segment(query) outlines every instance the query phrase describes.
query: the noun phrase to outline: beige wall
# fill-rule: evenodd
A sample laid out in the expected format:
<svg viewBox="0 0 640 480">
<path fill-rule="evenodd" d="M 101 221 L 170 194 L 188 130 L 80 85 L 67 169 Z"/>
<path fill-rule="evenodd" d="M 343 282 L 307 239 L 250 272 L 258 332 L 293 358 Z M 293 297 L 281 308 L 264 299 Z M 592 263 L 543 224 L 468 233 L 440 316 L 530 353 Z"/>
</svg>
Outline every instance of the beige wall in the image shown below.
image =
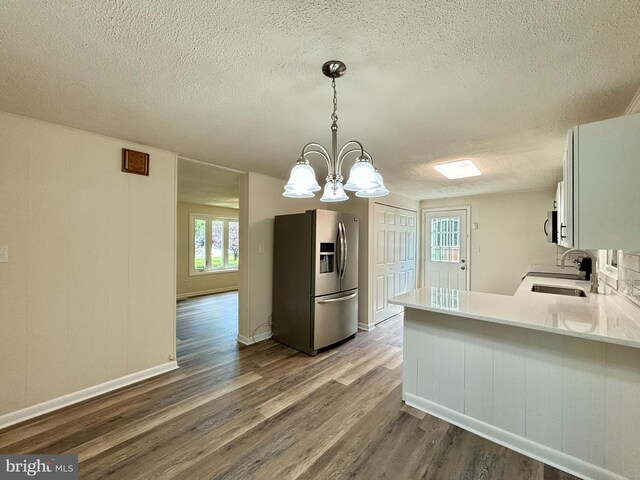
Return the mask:
<svg viewBox="0 0 640 480">
<path fill-rule="evenodd" d="M 270 330 L 268 323 L 272 310 L 272 286 L 274 219 L 275 215 L 304 212 L 305 210 L 324 207 L 317 196 L 311 199 L 292 199 L 281 196 L 285 180 L 250 172 L 241 178 L 240 185 L 240 250 L 242 257 L 240 264 L 239 328 L 239 338 L 250 339 L 253 332 L 262 324 L 255 334 L 263 333 Z"/>
<path fill-rule="evenodd" d="M 0 414 L 11 412 L 76 391 L 168 362 L 170 355 L 175 355 L 175 197 L 176 154 L 22 117 L 0 113 L 0 244 L 9 244 L 9 263 L 0 263 Z M 122 147 L 150 152 L 150 175 L 146 177 L 120 172 Z"/>
<path fill-rule="evenodd" d="M 238 218 L 238 210 L 234 209 L 186 203 L 179 202 L 177 210 L 177 284 L 177 296 L 186 296 L 190 294 L 207 293 L 237 289 L 240 275 L 237 271 L 231 272 L 219 272 L 199 275 L 189 276 L 189 247 L 190 237 L 189 214 L 196 213 L 214 215 L 227 218 Z"/>
<path fill-rule="evenodd" d="M 421 208 L 471 206 L 471 223 L 478 222 L 478 230 L 471 230 L 471 256 L 469 264 L 471 271 L 471 290 L 492 293 L 512 295 L 515 291 L 526 273 L 528 264 L 541 264 L 556 265 L 556 245 L 547 243 L 543 230 L 543 223 L 549 210 L 553 208 L 555 189 L 519 193 L 461 197 L 422 201 Z M 479 247 L 480 251 L 474 251 L 474 247 Z"/>
</svg>

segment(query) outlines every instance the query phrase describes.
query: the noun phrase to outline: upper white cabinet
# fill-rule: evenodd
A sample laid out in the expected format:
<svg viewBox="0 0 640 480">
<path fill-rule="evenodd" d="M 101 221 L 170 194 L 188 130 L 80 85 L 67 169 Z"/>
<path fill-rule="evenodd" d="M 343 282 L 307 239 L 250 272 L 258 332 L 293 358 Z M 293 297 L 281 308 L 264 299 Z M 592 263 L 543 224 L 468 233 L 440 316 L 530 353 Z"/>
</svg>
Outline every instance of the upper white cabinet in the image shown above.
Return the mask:
<svg viewBox="0 0 640 480">
<path fill-rule="evenodd" d="M 560 227 L 558 232 L 560 245 L 570 248 L 595 249 L 618 249 L 632 251 L 640 251 L 640 113 L 577 126 L 569 130 L 564 160 L 558 220 Z"/>
</svg>

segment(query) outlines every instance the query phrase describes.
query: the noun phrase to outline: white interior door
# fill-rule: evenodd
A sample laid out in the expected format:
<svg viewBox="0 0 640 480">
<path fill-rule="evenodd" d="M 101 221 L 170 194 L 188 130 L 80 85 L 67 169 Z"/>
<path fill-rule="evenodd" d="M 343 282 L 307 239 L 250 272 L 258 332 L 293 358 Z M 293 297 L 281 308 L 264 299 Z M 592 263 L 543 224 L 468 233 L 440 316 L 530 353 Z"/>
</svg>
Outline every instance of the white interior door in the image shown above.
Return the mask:
<svg viewBox="0 0 640 480">
<path fill-rule="evenodd" d="M 416 281 L 416 248 L 417 226 L 417 213 L 376 203 L 374 207 L 375 229 L 374 238 L 375 268 L 374 297 L 375 305 L 374 322 L 378 323 L 400 312 L 402 307 L 388 303 L 388 299 L 414 289 Z"/>
<path fill-rule="evenodd" d="M 468 286 L 469 265 L 467 255 L 468 233 L 467 227 L 468 223 L 468 211 L 464 209 L 454 209 L 445 211 L 425 211 L 423 229 L 425 241 L 423 287 L 434 286 L 467 290 Z"/>
</svg>

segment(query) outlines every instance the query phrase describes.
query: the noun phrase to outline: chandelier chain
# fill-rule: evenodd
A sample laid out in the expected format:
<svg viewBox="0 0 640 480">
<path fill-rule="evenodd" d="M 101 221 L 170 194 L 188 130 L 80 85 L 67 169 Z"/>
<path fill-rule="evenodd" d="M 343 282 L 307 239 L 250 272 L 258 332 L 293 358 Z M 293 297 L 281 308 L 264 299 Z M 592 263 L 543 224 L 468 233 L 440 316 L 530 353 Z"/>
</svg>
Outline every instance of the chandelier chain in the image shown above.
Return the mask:
<svg viewBox="0 0 640 480">
<path fill-rule="evenodd" d="M 333 111 L 331 115 L 331 120 L 332 118 L 333 124 L 337 124 L 338 119 L 337 112 L 337 94 L 335 78 L 332 79 L 333 99 Z"/>
</svg>

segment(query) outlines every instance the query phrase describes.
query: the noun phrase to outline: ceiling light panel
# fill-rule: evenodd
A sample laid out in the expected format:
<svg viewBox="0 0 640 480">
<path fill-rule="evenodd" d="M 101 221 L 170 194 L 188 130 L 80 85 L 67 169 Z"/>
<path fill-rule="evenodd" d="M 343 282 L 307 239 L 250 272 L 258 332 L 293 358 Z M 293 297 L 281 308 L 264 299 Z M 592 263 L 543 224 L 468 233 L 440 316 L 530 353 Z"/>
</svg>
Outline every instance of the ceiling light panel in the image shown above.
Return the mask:
<svg viewBox="0 0 640 480">
<path fill-rule="evenodd" d="M 475 164 L 470 160 L 463 160 L 459 161 L 435 165 L 435 169 L 441 174 L 449 179 L 456 179 L 477 176 L 481 175 L 481 172 Z"/>
</svg>

